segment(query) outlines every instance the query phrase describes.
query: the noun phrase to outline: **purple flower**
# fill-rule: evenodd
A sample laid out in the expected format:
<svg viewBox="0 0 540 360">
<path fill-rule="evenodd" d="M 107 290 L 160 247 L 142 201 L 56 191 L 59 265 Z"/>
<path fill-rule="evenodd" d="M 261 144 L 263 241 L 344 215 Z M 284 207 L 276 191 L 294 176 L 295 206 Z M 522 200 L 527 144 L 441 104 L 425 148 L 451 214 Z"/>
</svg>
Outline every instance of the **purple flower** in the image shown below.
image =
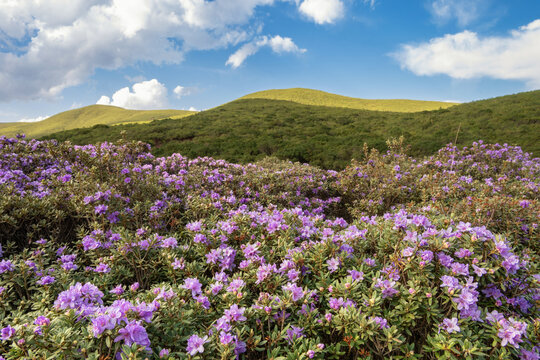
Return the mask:
<svg viewBox="0 0 540 360">
<path fill-rule="evenodd" d="M 100 263 L 94 270 L 94 272 L 102 273 L 106 273 L 110 272 L 110 266 L 104 263 Z"/>
<path fill-rule="evenodd" d="M 232 292 L 237 292 L 242 288 L 245 286 L 245 282 L 243 280 L 239 279 L 234 279 L 236 280 L 231 281 L 228 287 L 227 286 L 227 291 Z"/>
<path fill-rule="evenodd" d="M 171 350 L 164 348 L 166 349 L 162 349 L 159 353 L 159 357 L 161 358 L 165 358 L 164 357 L 169 355 L 170 351 Z"/>
<path fill-rule="evenodd" d="M 467 264 L 463 264 L 455 262 L 450 265 L 452 273 L 459 275 L 463 275 L 465 276 L 469 275 L 469 267 Z"/>
<path fill-rule="evenodd" d="M 102 244 L 93 237 L 89 235 L 90 236 L 85 236 L 82 241 L 84 251 L 93 250 L 97 249 L 97 248 L 101 247 Z"/>
<path fill-rule="evenodd" d="M 451 276 L 443 275 L 441 278 L 442 282 L 440 286 L 443 287 L 447 287 L 449 292 L 454 291 L 460 288 L 459 282 L 457 278 Z"/>
<path fill-rule="evenodd" d="M 37 284 L 42 285 L 47 285 L 51 284 L 55 282 L 55 278 L 47 275 L 48 276 L 43 276 L 39 281 L 38 279 Z"/>
<path fill-rule="evenodd" d="M 434 256 L 432 251 L 428 250 L 424 250 L 420 252 L 420 255 L 423 261 L 427 262 L 431 262 L 432 261 Z"/>
<path fill-rule="evenodd" d="M 340 260 L 336 258 L 332 258 L 326 261 L 328 268 L 328 269 L 331 273 L 337 271 L 339 268 L 340 264 Z"/>
<path fill-rule="evenodd" d="M 186 351 L 192 356 L 198 353 L 203 353 L 204 351 L 204 344 L 207 342 L 208 336 L 205 336 L 202 338 L 195 334 L 188 339 L 188 344 L 186 348 Z"/>
<path fill-rule="evenodd" d="M 368 266 L 373 267 L 371 266 L 375 266 L 376 262 L 374 259 L 370 258 L 366 258 L 365 260 L 364 258 L 364 263 Z"/>
<path fill-rule="evenodd" d="M 382 292 L 383 298 L 392 297 L 397 294 L 400 292 L 393 287 L 396 286 L 396 282 L 392 280 L 382 280 L 382 278 L 379 278 L 375 284 L 375 287 L 381 288 Z"/>
<path fill-rule="evenodd" d="M 103 204 L 99 205 L 97 205 L 94 210 L 95 214 L 100 215 L 101 215 L 105 214 L 108 209 L 108 206 Z"/>
<path fill-rule="evenodd" d="M 227 345 L 233 341 L 233 337 L 230 333 L 222 331 L 221 330 L 219 338 L 222 345 Z"/>
<path fill-rule="evenodd" d="M 201 295 L 197 295 L 199 296 L 194 296 L 194 298 L 197 302 L 201 304 L 203 308 L 208 309 L 209 309 L 211 305 L 208 299 L 208 297 Z"/>
<path fill-rule="evenodd" d="M 59 178 L 57 179 L 65 183 L 66 182 L 70 181 L 72 177 L 70 174 L 66 174 L 62 176 L 57 177 Z"/>
<path fill-rule="evenodd" d="M 513 274 L 517 272 L 518 271 L 520 267 L 520 263 L 519 259 L 516 255 L 512 254 L 511 254 L 507 256 L 506 256 L 505 260 L 502 262 L 502 266 L 506 269 L 509 274 Z"/>
<path fill-rule="evenodd" d="M 48 326 L 50 323 L 50 319 L 49 319 L 46 317 L 41 315 L 36 318 L 34 322 L 35 325 L 44 326 Z"/>
<path fill-rule="evenodd" d="M 196 232 L 196 231 L 200 231 L 202 227 L 202 222 L 200 221 L 195 221 L 197 222 L 192 222 L 187 224 L 186 227 L 188 230 Z"/>
<path fill-rule="evenodd" d="M 92 329 L 93 333 L 96 338 L 100 336 L 106 329 L 113 330 L 116 324 L 116 321 L 108 316 L 109 315 L 100 315 L 95 318 L 92 319 Z"/>
<path fill-rule="evenodd" d="M 192 292 L 192 296 L 196 296 L 196 295 L 201 293 L 202 291 L 202 286 L 198 279 L 196 278 L 187 278 L 182 286 L 184 289 L 191 290 Z"/>
<path fill-rule="evenodd" d="M 142 346 L 149 347 L 150 345 L 150 341 L 147 334 L 145 328 L 140 325 L 140 321 L 131 321 L 123 328 L 118 331 L 119 335 L 113 340 L 116 342 L 123 340 L 126 345 L 130 346 L 134 343 Z"/>
<path fill-rule="evenodd" d="M 104 295 L 96 286 L 90 283 L 83 284 L 79 283 L 60 293 L 54 303 L 56 308 L 61 309 L 71 309 L 84 310 L 84 308 L 93 306 L 97 304 L 102 304 L 102 298 Z"/>
<path fill-rule="evenodd" d="M 414 255 L 414 250 L 416 250 L 412 247 L 408 247 L 402 250 L 402 256 L 405 257 L 410 257 Z"/>
<path fill-rule="evenodd" d="M 62 264 L 61 267 L 66 271 L 76 270 L 78 267 L 77 265 L 72 262 L 66 262 Z"/>
<path fill-rule="evenodd" d="M 287 339 L 289 343 L 291 343 L 295 340 L 304 336 L 303 331 L 305 329 L 292 325 L 290 329 L 287 329 Z"/>
<path fill-rule="evenodd" d="M 467 288 L 463 288 L 459 297 L 451 299 L 457 304 L 458 311 L 459 310 L 468 310 L 470 306 L 471 306 L 475 305 L 478 299 L 477 297 L 477 293 L 475 290 L 471 290 Z"/>
<path fill-rule="evenodd" d="M 230 323 L 231 322 L 235 322 L 244 321 L 247 319 L 243 314 L 244 314 L 245 308 L 239 308 L 237 304 L 233 304 L 228 310 L 225 310 L 224 315 Z"/>
<path fill-rule="evenodd" d="M 289 292 L 292 294 L 292 300 L 295 302 L 299 300 L 304 296 L 304 292 L 302 288 L 293 283 L 288 283 L 288 284 L 282 287 L 284 291 Z"/>
<path fill-rule="evenodd" d="M 194 237 L 194 242 L 197 243 L 201 243 L 205 244 L 207 243 L 207 239 L 205 235 L 203 234 L 197 233 Z"/>
<path fill-rule="evenodd" d="M 257 279 L 256 284 L 258 284 L 262 282 L 272 274 L 272 273 L 277 271 L 275 264 L 267 264 L 265 265 L 261 265 L 257 271 Z"/>
<path fill-rule="evenodd" d="M 117 295 L 119 295 L 123 294 L 124 290 L 122 285 L 119 285 L 117 286 L 110 291 L 110 293 Z"/>
<path fill-rule="evenodd" d="M 9 260 L 4 260 L 0 261 L 0 274 L 4 273 L 4 272 L 8 271 L 12 272 L 14 269 L 12 262 Z"/>
<path fill-rule="evenodd" d="M 468 250 L 469 249 L 460 248 L 459 250 L 454 253 L 454 255 L 460 258 L 470 257 L 473 254 L 472 251 Z"/>
<path fill-rule="evenodd" d="M 16 331 L 14 328 L 9 325 L 8 326 L 2 329 L 1 332 L 1 340 L 6 340 L 10 339 L 14 334 L 15 336 Z"/>
<path fill-rule="evenodd" d="M 388 322 L 386 319 L 376 316 L 378 317 L 371 317 L 370 319 L 374 321 L 378 326 L 379 324 L 380 329 L 389 328 Z"/>
<path fill-rule="evenodd" d="M 215 325 L 216 329 L 228 332 L 231 330 L 231 326 L 227 317 L 225 316 L 223 316 L 217 320 Z"/>
<path fill-rule="evenodd" d="M 487 273 L 487 270 L 481 267 L 479 267 L 473 264 L 472 266 L 475 273 L 478 277 L 480 277 Z"/>
<path fill-rule="evenodd" d="M 442 325 L 447 332 L 450 333 L 456 332 L 460 332 L 460 328 L 458 324 L 458 319 L 454 317 L 455 318 L 448 319 L 450 318 L 445 318 L 443 321 Z"/>
<path fill-rule="evenodd" d="M 235 347 L 234 352 L 237 357 L 237 359 L 239 359 L 239 355 L 245 352 L 246 352 L 246 343 L 243 341 L 241 341 L 235 337 Z"/>
<path fill-rule="evenodd" d="M 133 283 L 130 287 L 130 290 L 133 292 L 137 291 L 139 287 L 139 283 L 137 282 Z"/>
<path fill-rule="evenodd" d="M 520 355 L 520 359 L 523 360 L 539 360 L 540 358 L 539 353 L 533 350 L 529 351 L 522 349 Z"/>
<path fill-rule="evenodd" d="M 184 263 L 184 259 L 182 257 L 181 259 L 175 258 L 175 259 L 171 264 L 174 270 L 180 269 L 180 270 L 184 269 L 185 265 Z"/>
<path fill-rule="evenodd" d="M 164 248 L 176 248 L 178 243 L 176 239 L 174 237 L 170 237 L 165 239 L 164 239 L 161 244 L 161 247 Z"/>
<path fill-rule="evenodd" d="M 362 281 L 364 277 L 364 273 L 360 271 L 354 270 L 348 270 L 349 275 L 351 276 L 353 281 L 360 280 L 358 281 Z"/>
<path fill-rule="evenodd" d="M 501 345 L 505 346 L 509 344 L 515 346 L 513 347 L 519 348 L 519 343 L 523 341 L 521 337 L 526 334 L 527 325 L 526 323 L 517 321 L 512 318 L 508 319 L 510 320 L 503 319 L 498 322 L 501 326 L 497 334 L 498 338 L 502 339 Z"/>
</svg>

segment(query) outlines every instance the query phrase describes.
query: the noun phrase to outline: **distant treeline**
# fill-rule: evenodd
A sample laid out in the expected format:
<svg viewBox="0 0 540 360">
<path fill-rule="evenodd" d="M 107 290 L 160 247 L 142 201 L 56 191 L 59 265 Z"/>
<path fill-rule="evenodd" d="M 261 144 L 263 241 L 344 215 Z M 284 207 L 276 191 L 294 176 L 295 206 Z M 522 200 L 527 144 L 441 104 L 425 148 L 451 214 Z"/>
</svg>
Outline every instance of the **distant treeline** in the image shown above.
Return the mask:
<svg viewBox="0 0 540 360">
<path fill-rule="evenodd" d="M 540 90 L 458 105 L 447 109 L 409 113 L 374 111 L 304 105 L 288 101 L 257 99 L 238 100 L 182 119 L 169 119 L 156 121 L 146 124 L 121 125 L 115 126 L 97 125 L 91 128 L 70 130 L 52 134 L 42 139 L 68 140 L 75 144 L 84 144 L 124 139 L 143 141 L 152 145 L 154 155 L 163 156 L 178 152 L 187 157 L 210 156 L 240 163 L 252 162 L 268 156 L 303 162 L 329 169 L 341 169 L 353 158 L 362 158 L 363 143 L 382 151 L 386 150 L 386 139 L 402 136 L 410 147 L 410 154 L 417 156 L 432 154 L 448 143 L 457 141 L 457 145 L 468 145 L 480 139 L 490 143 L 506 143 L 520 146 L 525 150 L 538 156 L 540 152 Z"/>
</svg>

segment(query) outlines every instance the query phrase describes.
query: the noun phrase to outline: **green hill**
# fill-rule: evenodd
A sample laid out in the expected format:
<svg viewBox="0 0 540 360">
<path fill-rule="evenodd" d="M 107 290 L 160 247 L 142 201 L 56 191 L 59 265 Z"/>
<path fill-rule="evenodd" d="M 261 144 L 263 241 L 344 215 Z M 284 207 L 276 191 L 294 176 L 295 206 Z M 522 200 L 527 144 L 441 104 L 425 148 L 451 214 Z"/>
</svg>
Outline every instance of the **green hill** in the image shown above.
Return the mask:
<svg viewBox="0 0 540 360">
<path fill-rule="evenodd" d="M 326 168 L 340 169 L 352 158 L 361 158 L 364 143 L 381 150 L 386 150 L 385 140 L 391 137 L 404 136 L 412 155 L 429 155 L 457 138 L 458 145 L 467 145 L 479 139 L 493 143 L 507 143 L 521 146 L 526 151 L 540 154 L 540 90 L 458 105 L 446 109 L 409 113 L 374 111 L 322 106 L 310 106 L 288 101 L 260 99 L 242 99 L 180 119 L 167 119 L 144 124 L 121 125 L 112 127 L 104 126 L 60 132 L 46 137 L 81 144 L 119 140 L 123 135 L 126 139 L 148 142 L 153 146 L 153 154 L 166 155 L 177 152 L 189 157 L 210 156 L 236 162 L 251 162 L 269 155 L 309 163 Z"/>
<path fill-rule="evenodd" d="M 263 99 L 292 101 L 300 104 L 321 106 L 340 107 L 355 109 L 383 111 L 406 112 L 414 112 L 430 110 L 444 109 L 458 104 L 456 103 L 430 101 L 395 99 L 382 99 L 378 100 L 362 99 L 343 96 L 316 90 L 300 88 L 290 88 L 292 89 L 267 90 L 253 93 L 245 96 L 239 99 Z"/>
<path fill-rule="evenodd" d="M 0 123 L 0 135 L 13 136 L 19 133 L 24 133 L 29 137 L 38 137 L 60 131 L 93 126 L 99 124 L 112 125 L 130 123 L 141 123 L 164 118 L 178 118 L 193 114 L 195 112 L 180 110 L 127 110 L 119 107 L 103 105 L 93 105 L 67 111 L 57 114 L 39 122 L 27 123 L 20 122 L 4 123 Z"/>
</svg>

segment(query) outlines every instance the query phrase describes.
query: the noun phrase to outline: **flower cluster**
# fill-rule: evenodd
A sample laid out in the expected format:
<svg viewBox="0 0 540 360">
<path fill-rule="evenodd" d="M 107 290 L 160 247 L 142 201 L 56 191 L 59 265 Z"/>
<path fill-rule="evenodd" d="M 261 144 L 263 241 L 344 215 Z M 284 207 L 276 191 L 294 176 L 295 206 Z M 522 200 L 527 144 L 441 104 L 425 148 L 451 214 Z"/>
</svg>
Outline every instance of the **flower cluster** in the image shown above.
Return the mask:
<svg viewBox="0 0 540 360">
<path fill-rule="evenodd" d="M 243 166 L 209 158 L 188 159 L 177 154 L 161 158 L 153 157 L 145 144 L 129 143 L 76 146 L 46 141 L 0 138 L 0 206 L 2 210 L 0 260 L 0 352 L 5 359 L 36 358 L 139 358 L 240 358 L 471 358 L 475 357 L 537 359 L 540 355 L 540 289 L 538 231 L 540 162 L 516 147 L 478 143 L 462 150 L 450 145 L 429 158 L 415 159 L 398 150 L 384 154 L 373 152 L 339 172 L 269 159 Z"/>
</svg>

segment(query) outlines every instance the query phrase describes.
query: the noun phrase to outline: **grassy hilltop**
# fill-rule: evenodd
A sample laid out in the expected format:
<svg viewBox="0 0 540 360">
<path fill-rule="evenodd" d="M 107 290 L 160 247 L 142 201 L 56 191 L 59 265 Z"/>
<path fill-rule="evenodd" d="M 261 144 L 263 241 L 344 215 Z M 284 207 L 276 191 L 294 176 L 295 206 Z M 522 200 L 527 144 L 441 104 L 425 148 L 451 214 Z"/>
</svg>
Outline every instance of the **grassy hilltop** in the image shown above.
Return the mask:
<svg viewBox="0 0 540 360">
<path fill-rule="evenodd" d="M 20 122 L 0 123 L 0 135 L 12 136 L 20 133 L 24 133 L 29 137 L 39 137 L 55 132 L 93 126 L 98 124 L 111 125 L 130 123 L 141 123 L 164 118 L 177 118 L 189 115 L 195 112 L 190 111 L 178 110 L 127 110 L 119 107 L 104 105 L 91 105 L 57 114 L 39 122 L 29 123 Z"/>
<path fill-rule="evenodd" d="M 281 100 L 290 101 L 306 105 L 337 107 L 341 107 L 353 109 L 357 109 L 381 111 L 406 112 L 415 112 L 429 110 L 444 109 L 458 104 L 446 102 L 398 99 L 365 99 L 355 98 L 329 93 L 318 90 L 299 88 L 293 88 L 289 89 L 278 89 L 261 91 L 246 95 L 239 99 L 258 99 Z"/>
<path fill-rule="evenodd" d="M 425 155 L 432 154 L 449 142 L 454 142 L 457 136 L 457 145 L 467 145 L 478 139 L 493 143 L 497 142 L 520 145 L 527 151 L 540 155 L 540 143 L 538 135 L 540 131 L 540 90 L 457 105 L 444 109 L 411 113 L 362 110 L 337 107 L 304 105 L 290 101 L 263 99 L 240 99 L 221 106 L 180 119 L 167 119 L 144 124 L 105 126 L 59 132 L 46 137 L 81 144 L 118 140 L 123 136 L 129 140 L 138 140 L 151 143 L 155 155 L 167 155 L 177 152 L 189 157 L 211 156 L 235 162 L 251 162 L 269 155 L 296 161 L 306 162 L 326 168 L 343 168 L 351 158 L 361 158 L 364 143 L 381 150 L 386 150 L 385 139 L 404 135 L 413 155 Z"/>
</svg>

